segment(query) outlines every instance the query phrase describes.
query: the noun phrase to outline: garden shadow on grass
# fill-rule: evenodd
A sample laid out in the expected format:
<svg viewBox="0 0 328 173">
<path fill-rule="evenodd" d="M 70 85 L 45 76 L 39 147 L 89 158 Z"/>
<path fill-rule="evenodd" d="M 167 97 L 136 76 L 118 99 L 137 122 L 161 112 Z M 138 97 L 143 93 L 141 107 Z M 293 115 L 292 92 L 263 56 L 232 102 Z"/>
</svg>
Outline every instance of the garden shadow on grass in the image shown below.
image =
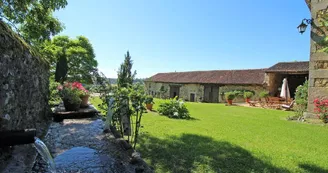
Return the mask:
<svg viewBox="0 0 328 173">
<path fill-rule="evenodd" d="M 312 173 L 312 172 L 319 173 L 328 173 L 328 170 L 321 168 L 315 165 L 305 164 L 300 164 L 299 167 L 305 171 L 307 172 L 311 172 Z"/>
<path fill-rule="evenodd" d="M 171 119 L 180 120 L 186 120 L 193 121 L 200 120 L 200 119 L 192 117 L 187 118 L 183 119 L 184 118 L 178 118 L 170 117 L 166 115 L 163 115 L 159 113 L 156 111 L 150 111 L 157 114 L 153 114 L 155 115 L 158 116 L 156 115 L 160 116 L 164 116 Z"/>
<path fill-rule="evenodd" d="M 240 173 L 257 172 L 289 172 L 288 170 L 276 167 L 252 156 L 252 154 L 246 150 L 240 147 L 227 142 L 214 141 L 212 138 L 204 136 L 192 134 L 184 134 L 179 137 L 175 136 L 171 136 L 161 139 L 145 134 L 141 134 L 139 141 L 140 146 L 136 149 L 141 152 L 143 158 L 145 158 L 152 167 L 163 172 L 236 172 Z"/>
<path fill-rule="evenodd" d="M 165 115 L 162 115 L 158 114 L 161 116 L 166 116 L 168 118 L 176 120 L 185 120 L 192 121 L 196 121 L 200 120 L 200 119 L 192 117 L 186 118 L 181 118 L 169 117 Z"/>
</svg>

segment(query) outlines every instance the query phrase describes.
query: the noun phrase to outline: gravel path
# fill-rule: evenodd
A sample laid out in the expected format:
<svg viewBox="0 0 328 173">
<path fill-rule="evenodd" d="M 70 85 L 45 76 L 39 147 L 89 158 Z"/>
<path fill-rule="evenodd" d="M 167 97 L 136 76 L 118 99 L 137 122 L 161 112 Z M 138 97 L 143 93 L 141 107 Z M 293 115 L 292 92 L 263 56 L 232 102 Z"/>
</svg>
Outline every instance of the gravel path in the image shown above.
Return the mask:
<svg viewBox="0 0 328 173">
<path fill-rule="evenodd" d="M 92 172 L 107 173 L 136 172 L 136 166 L 129 163 L 130 159 L 128 152 L 124 151 L 115 139 L 110 133 L 103 133 L 104 122 L 100 119 L 67 119 L 60 123 L 53 122 L 50 126 L 49 131 L 44 141 L 55 160 L 57 172 Z M 41 160 L 39 156 L 33 168 L 33 172 L 36 173 L 47 172 L 45 162 Z"/>
</svg>

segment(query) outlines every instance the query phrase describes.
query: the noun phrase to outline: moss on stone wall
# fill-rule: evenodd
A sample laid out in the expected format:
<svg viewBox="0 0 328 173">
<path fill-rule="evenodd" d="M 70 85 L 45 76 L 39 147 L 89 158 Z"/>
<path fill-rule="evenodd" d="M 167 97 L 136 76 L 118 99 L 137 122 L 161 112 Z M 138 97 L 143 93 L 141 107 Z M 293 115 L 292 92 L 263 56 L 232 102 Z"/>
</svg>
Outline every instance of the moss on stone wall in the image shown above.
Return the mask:
<svg viewBox="0 0 328 173">
<path fill-rule="evenodd" d="M 13 40 L 14 40 L 14 42 L 18 43 L 17 45 L 21 50 L 25 49 L 28 50 L 33 57 L 49 66 L 49 61 L 44 58 L 42 58 L 41 54 L 40 54 L 31 46 L 23 39 L 16 33 L 13 31 L 12 30 L 10 26 L 4 22 L 0 20 L 0 37 L 1 35 L 5 35 L 7 36 Z M 0 49 L 0 51 L 4 51 L 2 50 Z"/>
</svg>

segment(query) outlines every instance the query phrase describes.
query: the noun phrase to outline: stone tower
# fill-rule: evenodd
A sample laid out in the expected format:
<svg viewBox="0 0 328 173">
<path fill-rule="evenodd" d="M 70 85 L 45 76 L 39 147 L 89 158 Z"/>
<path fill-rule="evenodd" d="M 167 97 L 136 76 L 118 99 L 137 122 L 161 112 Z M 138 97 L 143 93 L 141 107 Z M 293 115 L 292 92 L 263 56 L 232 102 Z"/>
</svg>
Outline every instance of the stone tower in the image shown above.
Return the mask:
<svg viewBox="0 0 328 173">
<path fill-rule="evenodd" d="M 328 14 L 328 0 L 305 0 L 311 12 L 311 17 L 312 15 L 313 22 L 311 30 L 311 48 L 310 53 L 309 76 L 309 87 L 308 112 L 313 112 L 314 108 L 313 102 L 315 98 L 320 98 L 318 99 L 327 98 L 328 100 L 328 54 L 319 51 L 322 47 L 318 44 L 323 38 L 327 36 L 328 32 L 328 27 L 324 27 L 321 23 L 323 14 Z"/>
</svg>

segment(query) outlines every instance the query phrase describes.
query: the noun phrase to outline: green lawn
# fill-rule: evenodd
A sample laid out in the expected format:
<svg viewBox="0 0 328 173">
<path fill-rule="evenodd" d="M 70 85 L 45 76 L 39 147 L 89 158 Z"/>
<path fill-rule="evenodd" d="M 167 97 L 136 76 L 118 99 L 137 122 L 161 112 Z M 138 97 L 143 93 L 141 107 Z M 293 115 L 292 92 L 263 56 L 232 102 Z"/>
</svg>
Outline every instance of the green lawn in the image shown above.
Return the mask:
<svg viewBox="0 0 328 173">
<path fill-rule="evenodd" d="M 90 103 L 92 103 L 98 111 L 100 111 L 102 115 L 105 115 L 105 112 L 99 108 L 99 104 L 103 103 L 102 102 L 102 101 L 99 97 L 95 96 L 91 96 L 89 99 Z"/>
<path fill-rule="evenodd" d="M 284 120 L 288 115 L 292 115 L 292 112 L 232 106 L 225 106 L 221 104 L 187 103 L 191 116 L 195 119 L 189 120 L 170 119 L 154 112 L 148 113 L 143 116 L 142 123 L 144 127 L 141 131 L 141 136 L 137 150 L 141 153 L 143 158 L 158 172 L 272 172 L 328 172 L 328 127 L 295 122 Z M 156 100 L 155 109 L 160 101 Z"/>
</svg>

